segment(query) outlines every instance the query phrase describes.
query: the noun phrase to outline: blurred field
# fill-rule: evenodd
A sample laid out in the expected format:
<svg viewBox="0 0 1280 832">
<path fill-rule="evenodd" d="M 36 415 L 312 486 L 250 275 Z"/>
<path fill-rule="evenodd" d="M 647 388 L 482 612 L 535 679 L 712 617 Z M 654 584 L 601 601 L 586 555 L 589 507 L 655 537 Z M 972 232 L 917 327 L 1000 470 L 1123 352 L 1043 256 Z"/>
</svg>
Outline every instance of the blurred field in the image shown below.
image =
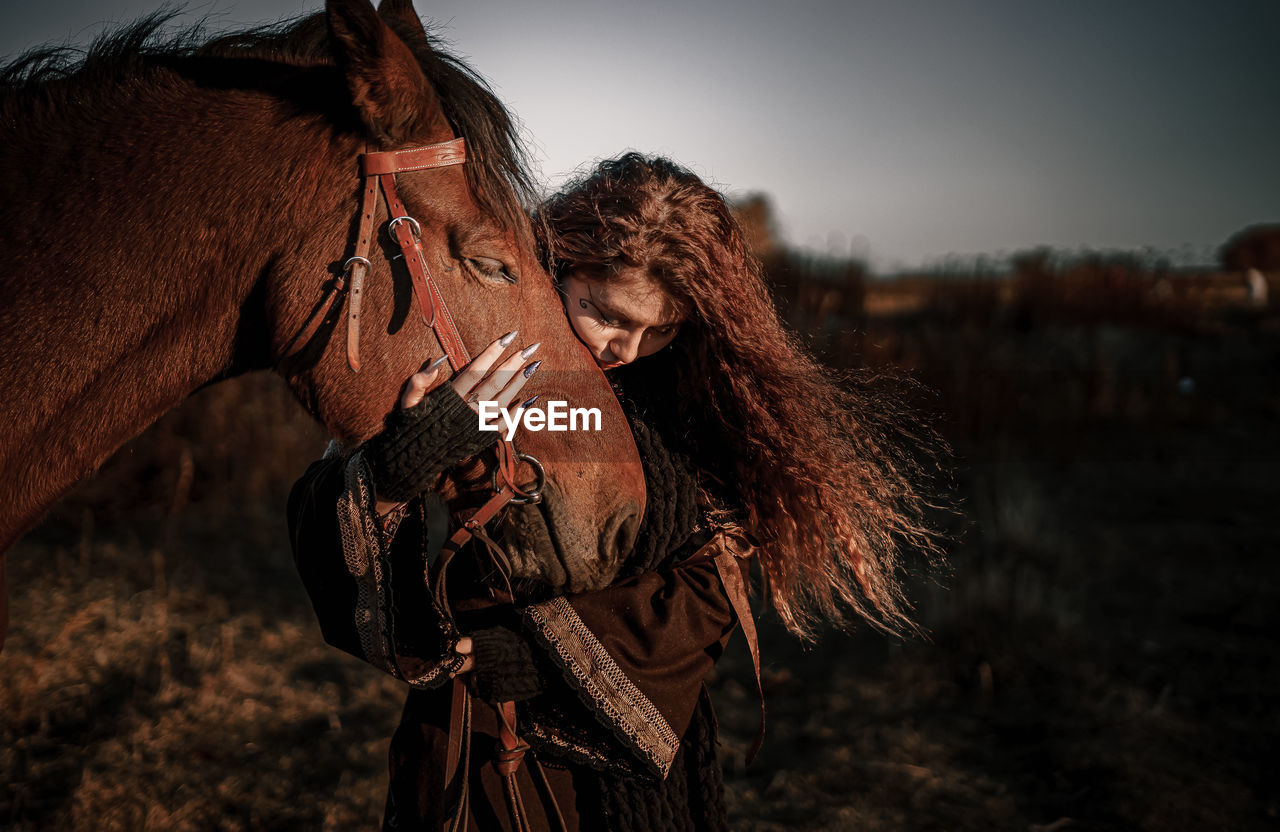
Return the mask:
<svg viewBox="0 0 1280 832">
<path fill-rule="evenodd" d="M 714 678 L 734 829 L 1270 830 L 1280 824 L 1276 755 L 1280 748 L 1280 674 L 1273 647 L 1280 624 L 1280 522 L 1273 479 L 1280 462 L 1280 275 L 1270 274 L 1270 302 L 1251 302 L 1240 272 L 1188 274 L 1087 259 L 1057 262 L 1044 253 L 1019 258 L 1009 274 L 979 271 L 872 280 L 854 263 L 810 260 L 779 250 L 765 253 L 784 315 L 832 365 L 904 367 L 934 392 L 921 398 L 957 451 L 953 478 L 964 516 L 954 523 L 949 575 L 920 578 L 912 593 L 931 639 L 899 642 L 872 633 L 828 634 L 805 650 L 769 623 L 762 632 L 771 725 L 762 757 L 748 770 L 740 762 L 755 723 L 746 651 L 732 650 Z M 386 748 L 403 694 L 398 685 L 323 645 L 288 555 L 283 510 L 286 489 L 325 442 L 271 376 L 254 376 L 207 389 L 127 448 L 9 553 L 14 625 L 0 663 L 0 826 L 10 829 L 341 829 L 373 827 L 381 814 Z"/>
</svg>

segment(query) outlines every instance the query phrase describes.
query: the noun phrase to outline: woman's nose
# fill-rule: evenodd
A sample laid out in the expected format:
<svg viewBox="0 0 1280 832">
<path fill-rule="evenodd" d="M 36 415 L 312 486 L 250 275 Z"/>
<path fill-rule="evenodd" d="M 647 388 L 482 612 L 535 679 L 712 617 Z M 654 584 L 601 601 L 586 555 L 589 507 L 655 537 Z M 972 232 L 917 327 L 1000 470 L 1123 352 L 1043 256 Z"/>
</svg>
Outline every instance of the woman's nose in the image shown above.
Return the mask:
<svg viewBox="0 0 1280 832">
<path fill-rule="evenodd" d="M 635 332 L 617 338 L 609 345 L 617 360 L 626 363 L 632 363 L 638 356 L 641 333 Z"/>
</svg>

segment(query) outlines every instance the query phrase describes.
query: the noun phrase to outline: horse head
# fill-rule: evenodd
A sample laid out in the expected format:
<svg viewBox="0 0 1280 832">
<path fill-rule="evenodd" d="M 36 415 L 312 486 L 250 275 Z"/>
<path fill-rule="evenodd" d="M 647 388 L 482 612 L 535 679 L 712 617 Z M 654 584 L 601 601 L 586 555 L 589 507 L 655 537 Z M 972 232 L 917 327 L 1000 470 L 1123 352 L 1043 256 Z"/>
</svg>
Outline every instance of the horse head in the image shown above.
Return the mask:
<svg viewBox="0 0 1280 832">
<path fill-rule="evenodd" d="M 525 393 L 601 414 L 594 430 L 523 432 L 518 440 L 521 451 L 545 464 L 546 479 L 540 503 L 510 508 L 502 519 L 502 540 L 516 576 L 561 589 L 578 590 L 607 584 L 631 546 L 643 506 L 643 477 L 627 424 L 604 376 L 570 330 L 557 292 L 536 254 L 527 219 L 502 177 L 494 174 L 496 148 L 484 147 L 484 136 L 466 135 L 468 160 L 389 174 L 411 228 L 397 233 L 414 235 L 427 278 L 439 287 L 440 307 L 433 306 L 427 286 L 412 279 L 413 250 L 404 257 L 391 230 L 388 200 L 374 194 L 376 238 L 371 241 L 369 263 L 347 264 L 351 240 L 329 239 L 331 266 L 345 272 L 364 270 L 359 317 L 329 315 L 331 327 L 312 336 L 316 344 L 289 343 L 305 325 L 300 316 L 320 288 L 314 278 L 300 305 L 297 277 L 277 281 L 267 303 L 275 305 L 274 350 L 296 349 L 303 358 L 320 343 L 326 346 L 312 363 L 279 354 L 280 365 L 292 387 L 336 437 L 351 443 L 378 433 L 406 378 L 443 349 L 430 324 L 450 317 L 472 355 L 503 332 L 520 330 L 520 343 L 542 342 L 539 356 L 547 369 L 528 383 Z M 368 150 L 382 154 L 450 142 L 459 132 L 432 80 L 449 77 L 410 3 L 384 0 L 376 15 L 365 2 L 328 2 L 327 21 L 336 64 L 343 72 Z M 487 468 L 480 478 L 452 477 L 445 492 L 465 506 L 492 481 Z M 363 189 L 353 174 L 350 210 Z M 281 262 L 279 270 L 300 274 L 294 264 Z M 348 307 L 355 298 L 355 283 L 346 290 Z M 456 107 L 474 106 L 471 102 L 455 97 Z"/>
</svg>

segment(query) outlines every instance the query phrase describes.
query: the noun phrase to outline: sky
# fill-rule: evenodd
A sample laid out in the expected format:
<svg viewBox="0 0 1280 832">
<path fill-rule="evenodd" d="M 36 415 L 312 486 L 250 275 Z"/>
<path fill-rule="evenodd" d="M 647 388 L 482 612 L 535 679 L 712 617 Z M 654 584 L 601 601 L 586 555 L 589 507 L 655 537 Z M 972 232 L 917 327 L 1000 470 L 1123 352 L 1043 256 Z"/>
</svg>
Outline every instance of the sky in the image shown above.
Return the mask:
<svg viewBox="0 0 1280 832">
<path fill-rule="evenodd" d="M 1202 262 L 1230 234 L 1252 223 L 1280 220 L 1280 1 L 1239 2 L 990 0 L 986 2 L 855 2 L 690 0 L 637 2 L 566 0 L 445 0 L 416 4 L 521 119 L 548 187 L 588 162 L 634 149 L 672 156 L 730 195 L 764 191 L 771 199 L 786 242 L 822 254 L 865 257 L 880 272 L 935 263 L 949 256 L 998 255 L 1038 245 L 1101 249 L 1154 249 L 1186 262 Z M 57 3 L 6 0 L 0 12 L 0 56 L 46 42 L 86 44 L 98 31 L 158 8 L 159 2 L 68 0 Z M 320 8 L 318 0 L 215 0 L 186 4 L 186 20 L 209 14 L 214 29 L 270 21 Z"/>
</svg>

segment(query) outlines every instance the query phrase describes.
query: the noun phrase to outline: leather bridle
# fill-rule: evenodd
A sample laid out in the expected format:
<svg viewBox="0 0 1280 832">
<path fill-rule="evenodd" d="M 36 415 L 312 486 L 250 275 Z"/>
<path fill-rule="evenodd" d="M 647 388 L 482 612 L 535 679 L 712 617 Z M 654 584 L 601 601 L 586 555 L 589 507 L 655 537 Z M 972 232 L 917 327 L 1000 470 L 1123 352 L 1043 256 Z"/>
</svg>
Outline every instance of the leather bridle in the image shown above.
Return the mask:
<svg viewBox="0 0 1280 832">
<path fill-rule="evenodd" d="M 459 165 L 467 161 L 467 149 L 463 137 L 443 142 L 392 151 L 366 152 L 360 156 L 360 174 L 364 184 L 356 243 L 353 255 L 344 262 L 342 272 L 285 351 L 289 352 L 295 344 L 306 345 L 330 314 L 338 298 L 346 293 L 346 358 L 352 372 L 360 372 L 359 343 L 364 282 L 371 265 L 369 256 L 375 236 L 379 189 L 383 194 L 389 211 L 388 232 L 399 247 L 411 279 L 413 291 L 422 319 L 433 331 L 455 373 L 471 360 L 443 294 L 432 274 L 421 244 L 421 225 L 407 211 L 396 188 L 396 174 Z M 450 539 L 447 548 L 458 549 L 509 503 L 539 503 L 546 478 L 545 469 L 535 457 L 519 452 L 510 440 L 499 438 L 493 494 L 478 510 L 467 518 Z M 516 472 L 521 461 L 529 465 L 536 475 L 532 487 L 516 484 Z"/>
<path fill-rule="evenodd" d="M 396 187 L 396 174 L 464 164 L 468 158 L 464 138 L 393 151 L 366 152 L 360 156 L 360 174 L 364 184 L 355 249 L 300 331 L 283 350 L 289 356 L 296 344 L 304 348 L 331 314 L 339 296 L 347 295 L 346 359 L 352 373 L 360 370 L 359 343 L 364 282 L 372 264 L 369 258 L 377 228 L 378 193 L 381 189 L 389 212 L 388 233 L 400 248 L 422 319 L 432 329 L 455 373 L 470 361 L 469 354 L 423 252 L 420 223 L 407 212 Z M 535 457 L 517 451 L 512 441 L 499 437 L 492 495 L 454 531 L 433 564 L 426 558 L 424 577 L 445 617 L 452 618 L 445 589 L 445 571 L 453 556 L 473 536 L 486 545 L 504 577 L 509 573 L 501 550 L 483 531 L 484 525 L 510 503 L 539 503 L 546 480 L 545 469 Z M 450 795 L 447 828 L 461 831 L 467 824 L 471 706 L 470 692 L 460 676 L 455 676 L 443 795 Z M 494 764 L 502 778 L 515 830 L 528 830 L 528 821 L 514 776 L 529 747 L 515 735 L 515 703 L 505 702 L 495 708 L 502 727 L 498 757 Z M 520 487 L 515 480 L 519 462 L 528 463 L 535 472 L 533 487 Z M 552 817 L 561 829 L 566 825 L 548 789 Z M 545 774 L 535 757 L 529 757 L 530 768 L 546 785 Z"/>
<path fill-rule="evenodd" d="M 369 257 L 376 232 L 379 189 L 389 210 L 388 232 L 400 248 L 422 319 L 432 329 L 455 373 L 470 361 L 469 354 L 423 252 L 420 223 L 408 214 L 396 188 L 396 174 L 464 164 L 468 157 L 464 138 L 449 141 L 393 151 L 365 152 L 360 158 L 360 174 L 364 183 L 355 251 L 344 263 L 342 272 L 292 343 L 308 344 L 320 325 L 329 316 L 338 297 L 347 293 L 346 357 L 352 373 L 360 370 L 359 342 L 364 281 L 371 266 Z M 488 548 L 505 577 L 505 556 L 482 528 L 509 503 L 538 503 L 546 480 L 545 469 L 535 457 L 519 452 L 511 441 L 500 436 L 491 497 L 453 532 L 434 564 L 427 562 L 425 577 L 443 614 L 452 618 L 445 589 L 445 571 L 454 554 L 474 536 Z M 451 804 L 447 826 L 453 830 L 462 830 L 467 824 L 471 708 L 470 693 L 460 676 L 455 676 L 444 786 Z M 529 829 L 529 822 L 514 776 L 529 747 L 516 735 L 514 702 L 503 702 L 495 708 L 502 728 L 495 766 L 501 776 L 515 830 Z M 542 780 L 550 805 L 550 817 L 562 830 L 566 826 L 537 759 L 529 757 L 531 771 Z M 520 487 L 515 480 L 520 461 L 532 466 L 536 477 L 532 487 Z"/>
</svg>

